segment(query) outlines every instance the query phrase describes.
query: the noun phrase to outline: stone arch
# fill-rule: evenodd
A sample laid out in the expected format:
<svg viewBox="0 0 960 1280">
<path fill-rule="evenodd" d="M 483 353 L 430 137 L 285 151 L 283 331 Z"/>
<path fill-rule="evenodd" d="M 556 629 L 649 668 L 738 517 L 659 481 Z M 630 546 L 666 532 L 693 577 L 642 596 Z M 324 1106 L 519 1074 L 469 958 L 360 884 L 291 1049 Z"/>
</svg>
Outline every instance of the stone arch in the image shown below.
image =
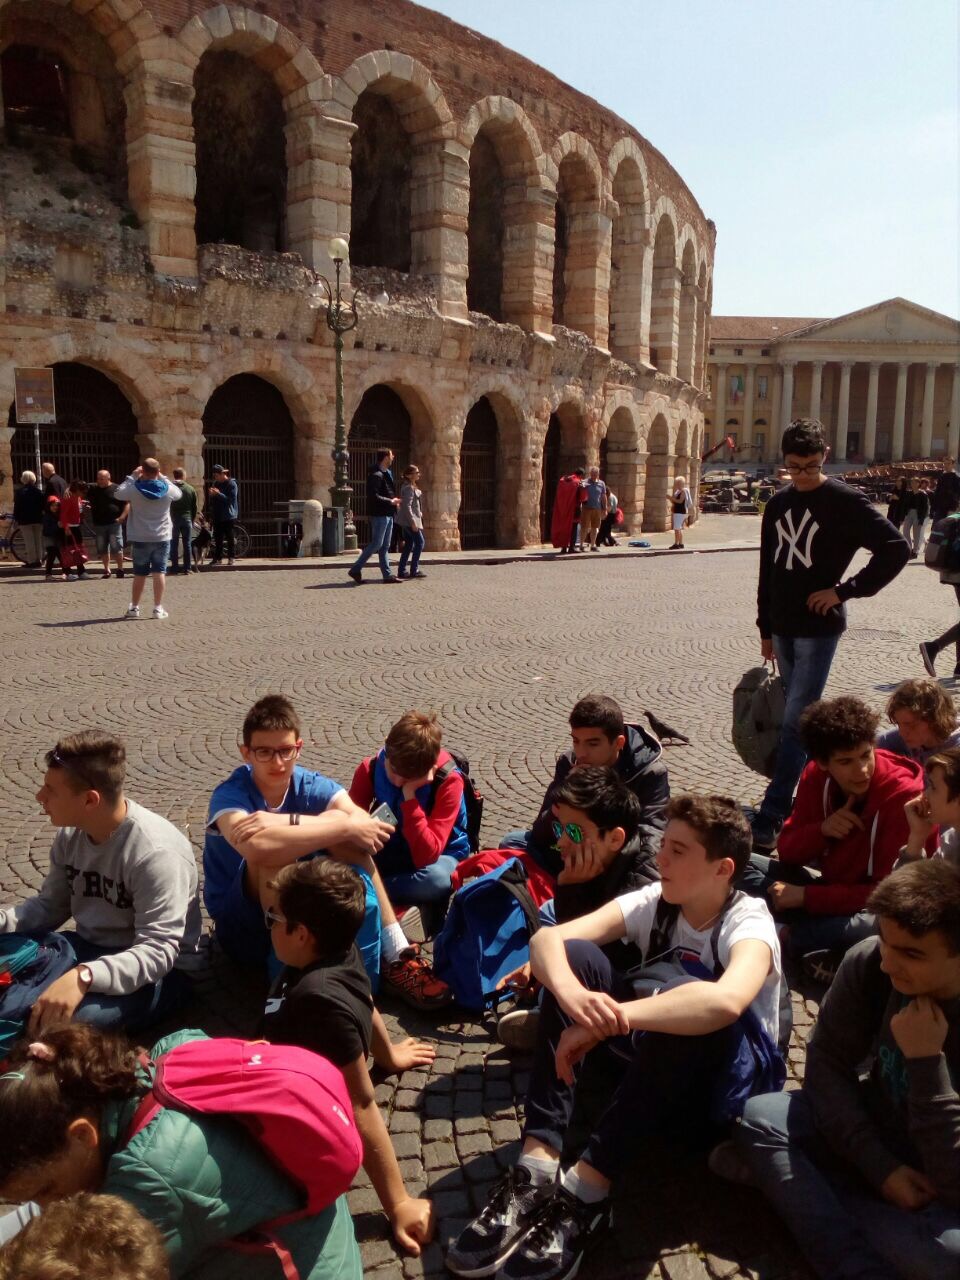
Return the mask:
<svg viewBox="0 0 960 1280">
<path fill-rule="evenodd" d="M 498 545 L 498 512 L 500 508 L 499 429 L 499 420 L 489 397 L 482 396 L 475 400 L 465 416 L 459 461 L 460 473 L 460 504 L 458 520 L 461 549 L 481 549 Z"/>
<path fill-rule="evenodd" d="M 694 384 L 703 388 L 705 381 L 706 357 L 707 285 L 707 267 L 705 257 L 700 263 L 697 282 L 696 299 L 696 331 Z"/>
<path fill-rule="evenodd" d="M 43 133 L 55 147 L 54 138 L 69 139 L 73 146 L 72 158 L 83 166 L 97 169 L 122 181 L 126 190 L 125 143 L 126 108 L 116 42 L 109 39 L 110 24 L 62 0 L 10 0 L 0 6 L 0 62 L 2 66 L 4 122 L 11 140 L 19 133 Z"/>
<path fill-rule="evenodd" d="M 547 212 L 550 182 L 544 171 L 548 162 L 538 136 L 526 113 L 513 100 L 493 95 L 472 106 L 459 130 L 458 140 L 469 153 L 470 187 L 468 214 L 468 308 L 532 331 L 550 329 L 550 316 L 545 314 L 550 287 L 546 254 L 554 236 Z M 499 182 L 498 200 L 491 200 L 488 184 L 482 182 L 484 168 L 499 170 L 494 176 Z M 491 239 L 497 246 L 491 254 Z M 479 283 L 485 273 L 487 284 Z"/>
<path fill-rule="evenodd" d="M 138 0 L 102 0 L 98 3 L 92 3 L 88 0 L 48 0 L 52 7 L 73 11 L 82 16 L 108 42 L 121 74 L 126 73 L 143 61 L 144 51 L 150 49 L 160 38 L 160 31 L 153 14 Z M 0 0 L 0 14 L 6 9 L 29 6 L 31 10 L 35 7 L 35 0 Z"/>
<path fill-rule="evenodd" d="M 696 310 L 697 264 L 696 246 L 691 234 L 681 242 L 680 290 L 679 299 L 677 376 L 686 382 L 693 383 L 694 376 L 697 321 Z"/>
<path fill-rule="evenodd" d="M 678 276 L 676 219 L 669 201 L 661 199 L 654 212 L 655 234 L 654 238 L 650 332 L 650 360 L 661 372 L 676 377 L 678 341 Z"/>
<path fill-rule="evenodd" d="M 181 29 L 177 38 L 180 45 L 185 51 L 185 63 L 194 74 L 203 55 L 212 51 L 229 50 L 249 57 L 271 75 L 284 99 L 318 82 L 328 83 L 315 56 L 309 47 L 274 19 L 240 5 L 220 4 L 189 19 Z"/>
<path fill-rule="evenodd" d="M 501 547 L 518 547 L 537 539 L 531 530 L 530 509 L 535 509 L 535 494 L 530 501 L 530 477 L 526 463 L 524 415 L 515 398 L 515 389 L 507 380 L 494 377 L 484 380 L 472 387 L 465 401 L 465 423 L 472 407 L 482 399 L 488 401 L 496 420 L 495 490 L 497 518 L 494 545 Z M 461 474 L 461 493 L 463 488 L 463 478 Z"/>
<path fill-rule="evenodd" d="M 669 528 L 669 517 L 667 497 L 671 480 L 670 433 L 666 418 L 661 412 L 654 417 L 647 438 L 647 461 L 644 496 L 643 530 L 648 531 L 661 531 Z"/>
<path fill-rule="evenodd" d="M 617 497 L 619 506 L 624 511 L 623 533 L 639 527 L 642 517 L 643 486 L 644 470 L 640 451 L 641 437 L 637 406 L 629 395 L 619 392 L 608 400 L 602 426 L 601 451 L 601 473 L 609 488 Z"/>
<path fill-rule="evenodd" d="M 649 196 L 645 162 L 639 147 L 632 138 L 622 138 L 611 151 L 608 167 L 616 210 L 612 225 L 609 303 L 609 347 L 613 355 L 634 364 L 645 362 L 649 352 L 649 301 L 651 256 L 649 250 Z"/>
<path fill-rule="evenodd" d="M 679 423 L 674 450 L 675 468 L 689 480 L 689 469 L 688 465 L 690 458 L 690 433 L 688 421 L 684 418 Z"/>
<path fill-rule="evenodd" d="M 585 333 L 595 342 L 607 342 L 607 308 L 600 306 L 601 295 L 605 298 L 609 283 L 609 240 L 610 220 L 603 201 L 602 174 L 594 149 L 578 135 L 567 133 L 557 142 L 551 153 L 557 172 L 554 230 L 553 285 L 553 322 Z"/>
<path fill-rule="evenodd" d="M 550 541 L 552 516 L 557 484 L 561 476 L 580 467 L 584 468 L 588 465 L 586 434 L 586 417 L 584 405 L 574 398 L 562 399 L 549 415 L 541 453 L 541 482 L 540 495 L 541 533 L 543 542 Z"/>
</svg>

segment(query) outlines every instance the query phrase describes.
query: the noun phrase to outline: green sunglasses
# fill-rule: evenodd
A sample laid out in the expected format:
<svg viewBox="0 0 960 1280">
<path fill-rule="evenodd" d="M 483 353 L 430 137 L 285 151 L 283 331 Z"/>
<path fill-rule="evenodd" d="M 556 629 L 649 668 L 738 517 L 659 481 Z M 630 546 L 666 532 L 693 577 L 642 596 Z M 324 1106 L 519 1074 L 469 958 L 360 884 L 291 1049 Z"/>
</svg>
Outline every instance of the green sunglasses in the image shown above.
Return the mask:
<svg viewBox="0 0 960 1280">
<path fill-rule="evenodd" d="M 556 840 L 559 840 L 565 832 L 571 841 L 578 845 L 583 843 L 584 836 L 581 828 L 577 824 L 571 823 L 563 824 L 555 820 L 552 824 L 553 833 Z"/>
</svg>

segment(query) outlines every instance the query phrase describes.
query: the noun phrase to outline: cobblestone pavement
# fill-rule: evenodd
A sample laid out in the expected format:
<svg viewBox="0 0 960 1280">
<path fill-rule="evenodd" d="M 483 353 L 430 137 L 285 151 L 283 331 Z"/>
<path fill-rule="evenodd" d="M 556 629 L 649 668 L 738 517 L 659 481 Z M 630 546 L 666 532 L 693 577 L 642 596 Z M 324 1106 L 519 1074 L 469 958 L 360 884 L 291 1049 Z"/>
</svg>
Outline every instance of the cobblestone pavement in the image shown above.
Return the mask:
<svg viewBox="0 0 960 1280">
<path fill-rule="evenodd" d="M 566 716 L 577 697 L 598 689 L 614 695 L 632 718 L 648 707 L 691 736 L 692 746 L 666 751 L 674 789 L 710 787 L 752 803 L 762 791 L 758 779 L 742 767 L 728 742 L 731 688 L 758 653 L 754 625 L 755 551 L 633 559 L 597 556 L 491 567 L 437 566 L 422 580 L 388 593 L 379 582 L 358 588 L 336 575 L 285 570 L 254 573 L 219 571 L 169 583 L 167 621 L 124 622 L 128 584 L 100 580 L 51 586 L 26 575 L 0 579 L 0 638 L 5 656 L 4 788 L 0 804 L 0 887 L 8 901 L 35 891 L 45 870 L 52 831 L 35 802 L 43 753 L 60 733 L 95 724 L 126 736 L 130 795 L 188 828 L 198 850 L 210 787 L 235 767 L 241 718 L 256 696 L 278 688 L 293 697 L 305 721 L 304 763 L 348 782 L 358 758 L 377 746 L 397 714 L 414 705 L 440 712 L 449 744 L 468 754 L 485 794 L 484 842 L 532 819 L 565 738 Z M 516 1158 L 529 1060 L 507 1057 L 486 1026 L 451 1015 L 440 1022 L 384 1002 L 391 1025 L 438 1041 L 436 1067 L 383 1081 L 377 1088 L 409 1187 L 430 1189 L 439 1217 L 438 1241 L 419 1261 L 397 1259 L 369 1184 L 361 1180 L 350 1196 L 368 1274 L 381 1277 L 440 1273 L 443 1246 L 480 1204 L 497 1172 Z M 617 1193 L 614 1228 L 581 1270 L 585 1277 L 627 1276 L 673 1280 L 805 1274 L 791 1245 L 752 1192 L 723 1184 L 667 1149 L 630 1173 Z M 879 598 L 852 604 L 851 627 L 835 663 L 829 692 L 857 692 L 879 706 L 896 681 L 921 671 L 916 644 L 955 619 L 954 594 L 915 563 Z M 217 961 L 198 985 L 189 1021 L 215 1032 L 251 1032 L 256 1024 L 263 991 Z M 799 997 L 791 1073 L 798 1079 L 816 1000 Z"/>
</svg>

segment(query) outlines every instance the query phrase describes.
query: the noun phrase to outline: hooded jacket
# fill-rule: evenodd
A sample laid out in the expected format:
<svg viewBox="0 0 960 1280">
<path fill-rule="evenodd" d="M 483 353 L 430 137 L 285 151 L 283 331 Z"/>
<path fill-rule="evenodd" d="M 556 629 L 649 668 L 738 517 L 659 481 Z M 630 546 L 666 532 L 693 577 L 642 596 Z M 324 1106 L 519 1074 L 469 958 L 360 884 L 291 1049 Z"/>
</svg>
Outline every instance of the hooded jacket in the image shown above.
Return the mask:
<svg viewBox="0 0 960 1280">
<path fill-rule="evenodd" d="M 821 827 L 826 818 L 846 804 L 847 796 L 817 762 L 809 761 L 801 776 L 793 809 L 780 834 L 777 847 L 781 862 L 816 866 L 822 871 L 822 880 L 805 888 L 804 911 L 816 915 L 852 915 L 864 909 L 872 889 L 892 871 L 909 833 L 903 805 L 923 791 L 923 769 L 919 764 L 879 748 L 875 752 L 875 768 L 870 787 L 859 806 L 853 809 L 863 824 L 841 839 L 824 837 Z M 927 842 L 927 853 L 933 855 L 938 843 L 936 827 Z"/>
<path fill-rule="evenodd" d="M 172 502 L 182 497 L 180 488 L 160 475 L 151 478 L 128 476 L 116 489 L 114 498 L 131 503 L 126 525 L 126 534 L 129 542 L 170 542 L 173 532 L 170 508 Z"/>
<path fill-rule="evenodd" d="M 135 1097 L 105 1106 L 100 1123 L 101 1144 L 107 1158 L 103 1193 L 121 1196 L 159 1229 L 169 1256 L 172 1276 L 201 1280 L 277 1280 L 281 1273 L 280 1263 L 273 1254 L 244 1254 L 222 1247 L 224 1242 L 269 1220 L 298 1209 L 301 1194 L 274 1165 L 240 1123 L 227 1117 L 192 1115 L 166 1108 L 125 1146 L 124 1141 L 140 1098 Z M 278 1229 L 278 1236 L 291 1252 L 301 1280 L 361 1280 L 362 1270 L 352 1222 L 345 1197 L 341 1197 L 322 1213 Z M 154 1058 L 184 1042 L 204 1037 L 197 1031 L 187 1030 L 162 1039 L 151 1052 Z"/>
<path fill-rule="evenodd" d="M 613 767 L 639 801 L 643 811 L 640 826 L 635 836 L 621 852 L 621 859 L 628 848 L 636 864 L 652 864 L 659 847 L 661 837 L 666 825 L 666 810 L 670 797 L 667 769 L 662 759 L 662 746 L 656 737 L 638 725 L 626 725 L 626 742 Z M 545 851 L 553 849 L 554 843 L 552 810 L 557 790 L 576 763 L 574 753 L 570 750 L 558 757 L 554 778 L 544 797 L 540 812 L 532 827 L 532 842 Z M 616 892 L 624 892 L 660 878 L 654 867 L 654 875 L 643 874 L 635 883 L 624 883 Z M 562 865 L 557 855 L 548 865 L 548 870 L 557 875 Z"/>
</svg>

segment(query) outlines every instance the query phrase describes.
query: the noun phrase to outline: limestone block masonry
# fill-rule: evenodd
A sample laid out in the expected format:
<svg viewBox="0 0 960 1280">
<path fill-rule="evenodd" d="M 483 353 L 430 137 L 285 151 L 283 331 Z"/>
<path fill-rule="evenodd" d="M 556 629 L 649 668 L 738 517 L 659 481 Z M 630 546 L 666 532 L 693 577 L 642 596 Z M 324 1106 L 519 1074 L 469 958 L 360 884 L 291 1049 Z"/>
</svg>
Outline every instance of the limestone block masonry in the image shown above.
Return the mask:
<svg viewBox="0 0 960 1280">
<path fill-rule="evenodd" d="M 189 0 L 0 0 L 0 66 L 4 126 L 0 162 L 0 391 L 12 407 L 15 367 L 54 366 L 61 415 L 44 448 L 62 470 L 92 481 L 98 455 L 119 466 L 146 451 L 199 482 L 218 459 L 237 471 L 249 518 L 268 551 L 271 524 L 284 498 L 329 500 L 334 436 L 334 359 L 320 276 L 333 274 L 327 245 L 334 234 L 351 242 L 345 279 L 361 288 L 359 325 L 347 336 L 343 376 L 357 512 L 363 517 L 362 474 L 378 443 L 395 446 L 399 464 L 419 464 L 428 547 L 436 549 L 537 544 L 546 536 L 556 479 L 568 469 L 599 463 L 625 511 L 625 531 L 667 528 L 669 482 L 681 472 L 696 492 L 703 441 L 715 229 L 666 158 L 627 123 L 523 57 L 408 0 L 373 7 L 362 0 L 265 0 L 254 7 Z M 33 443 L 12 413 L 0 432 L 0 505 L 6 510 Z"/>
</svg>

